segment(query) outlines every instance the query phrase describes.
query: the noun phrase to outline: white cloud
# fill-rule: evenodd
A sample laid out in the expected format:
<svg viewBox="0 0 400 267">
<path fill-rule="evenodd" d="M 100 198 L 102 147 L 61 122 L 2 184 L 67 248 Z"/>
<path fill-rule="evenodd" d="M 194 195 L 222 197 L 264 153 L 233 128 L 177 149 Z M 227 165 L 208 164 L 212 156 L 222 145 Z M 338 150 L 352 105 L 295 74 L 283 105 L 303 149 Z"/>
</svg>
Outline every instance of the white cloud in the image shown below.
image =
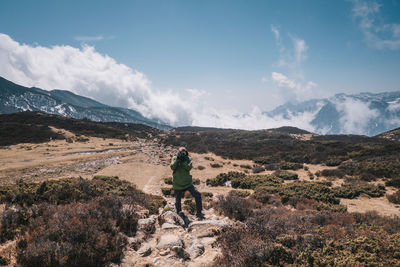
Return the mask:
<svg viewBox="0 0 400 267">
<path fill-rule="evenodd" d="M 239 113 L 234 110 L 222 110 L 211 108 L 206 108 L 196 116 L 193 122 L 194 125 L 211 127 L 234 128 L 254 130 L 259 129 L 277 128 L 283 126 L 292 126 L 311 131 L 315 130 L 311 123 L 317 111 L 315 112 L 306 112 L 296 115 L 289 115 L 289 118 L 284 118 L 282 115 L 271 117 L 262 112 L 259 107 L 255 106 L 248 114 Z"/>
<path fill-rule="evenodd" d="M 272 72 L 271 74 L 271 78 L 273 82 L 275 82 L 278 86 L 279 87 L 285 88 L 285 87 L 293 89 L 297 89 L 300 88 L 300 85 L 291 80 L 286 76 L 284 74 L 276 72 Z"/>
<path fill-rule="evenodd" d="M 261 77 L 261 82 L 264 83 L 268 82 L 269 80 L 270 79 L 264 76 Z"/>
<path fill-rule="evenodd" d="M 116 37 L 112 36 L 108 36 L 104 37 L 103 35 L 98 35 L 96 36 L 76 36 L 75 35 L 74 40 L 79 41 L 84 43 L 88 42 L 92 42 L 106 40 L 114 39 Z"/>
<path fill-rule="evenodd" d="M 298 37 L 292 37 L 292 42 L 293 40 L 295 53 L 296 64 L 300 65 L 302 61 L 306 58 L 306 51 L 308 50 L 308 46 L 306 44 L 305 40 L 297 38 Z"/>
<path fill-rule="evenodd" d="M 0 34 L 0 76 L 26 86 L 34 86 L 48 90 L 53 89 L 67 89 L 77 94 L 87 96 L 112 106 L 121 106 L 136 109 L 145 116 L 160 118 L 171 124 L 181 123 L 186 124 L 191 124 L 191 104 L 186 102 L 177 94 L 170 91 L 161 92 L 151 88 L 151 82 L 144 74 L 125 65 L 118 63 L 111 57 L 98 53 L 93 46 L 84 45 L 81 49 L 68 46 L 58 46 L 48 47 L 20 44 L 11 39 L 8 35 Z"/>
<path fill-rule="evenodd" d="M 389 102 L 388 103 L 389 105 L 387 109 L 391 112 L 395 112 L 400 111 L 400 98 L 396 99 L 395 101 Z"/>
<path fill-rule="evenodd" d="M 277 41 L 279 42 L 280 40 L 280 33 L 278 27 L 274 25 L 271 25 L 271 30 L 274 34 Z"/>
<path fill-rule="evenodd" d="M 383 19 L 380 15 L 380 9 L 383 6 L 374 1 L 353 0 L 353 7 L 352 11 L 353 13 L 353 17 L 359 21 L 359 25 L 361 30 L 368 45 L 374 48 L 379 49 L 388 49 L 395 50 L 400 49 L 400 24 L 382 23 Z"/>
<path fill-rule="evenodd" d="M 292 79 L 281 73 L 275 72 L 271 72 L 271 80 L 282 90 L 284 90 L 280 92 L 285 96 L 287 101 L 291 101 L 294 100 L 299 101 L 303 101 L 311 98 L 315 98 L 318 93 L 314 89 L 318 86 L 315 82 L 311 81 L 306 82 L 306 83 Z"/>
<path fill-rule="evenodd" d="M 350 134 L 365 134 L 366 129 L 370 121 L 378 117 L 380 114 L 378 110 L 370 108 L 370 102 L 365 102 L 351 98 L 345 96 L 345 99 L 337 102 L 335 106 L 337 110 L 341 115 L 340 119 L 341 131 L 343 133 Z"/>
<path fill-rule="evenodd" d="M 76 36 L 73 38 L 77 41 L 89 42 L 90 41 L 99 41 L 104 40 L 104 37 L 101 35 L 97 35 L 99 36 Z"/>
<path fill-rule="evenodd" d="M 288 50 L 285 46 L 281 34 L 278 27 L 279 26 L 271 25 L 271 31 L 274 35 L 277 47 L 279 50 L 279 57 L 275 67 L 284 68 L 289 75 L 276 71 L 271 72 L 271 80 L 278 88 L 281 96 L 285 101 L 303 101 L 312 98 L 326 96 L 320 91 L 318 91 L 318 85 L 313 81 L 306 81 L 303 72 L 302 64 L 307 58 L 307 53 L 309 48 L 305 40 L 295 36 L 295 35 L 289 33 L 288 35 L 291 45 Z"/>
</svg>

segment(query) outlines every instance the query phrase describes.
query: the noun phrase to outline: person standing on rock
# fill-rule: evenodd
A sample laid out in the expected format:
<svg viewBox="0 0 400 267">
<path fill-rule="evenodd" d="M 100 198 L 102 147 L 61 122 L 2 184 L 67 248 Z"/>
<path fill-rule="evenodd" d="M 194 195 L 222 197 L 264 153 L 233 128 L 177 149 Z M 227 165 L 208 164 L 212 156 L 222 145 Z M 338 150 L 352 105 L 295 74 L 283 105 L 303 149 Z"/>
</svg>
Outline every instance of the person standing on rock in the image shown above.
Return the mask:
<svg viewBox="0 0 400 267">
<path fill-rule="evenodd" d="M 202 211 L 202 201 L 201 194 L 195 187 L 192 182 L 192 175 L 189 173 L 192 168 L 192 161 L 188 154 L 187 150 L 183 147 L 180 147 L 177 155 L 173 157 L 170 166 L 173 171 L 173 187 L 175 195 L 175 205 L 176 211 L 181 217 L 185 217 L 181 209 L 181 199 L 185 192 L 188 190 L 195 199 L 196 205 L 197 214 L 196 215 L 199 220 L 204 218 Z"/>
</svg>

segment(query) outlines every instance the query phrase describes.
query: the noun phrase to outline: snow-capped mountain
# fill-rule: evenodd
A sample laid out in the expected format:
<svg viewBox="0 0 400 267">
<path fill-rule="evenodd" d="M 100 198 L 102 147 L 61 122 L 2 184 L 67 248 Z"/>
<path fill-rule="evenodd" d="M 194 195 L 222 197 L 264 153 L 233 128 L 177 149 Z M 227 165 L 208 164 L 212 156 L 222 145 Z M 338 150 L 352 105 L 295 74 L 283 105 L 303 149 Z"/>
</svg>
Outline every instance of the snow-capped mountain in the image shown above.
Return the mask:
<svg viewBox="0 0 400 267">
<path fill-rule="evenodd" d="M 287 103 L 269 112 L 264 113 L 270 116 L 281 116 L 284 118 L 292 118 L 306 112 L 311 113 L 314 115 L 310 123 L 314 128 L 315 132 L 323 134 L 361 134 L 371 136 L 375 135 L 400 127 L 400 91 L 388 92 L 374 94 L 372 93 L 363 93 L 350 95 L 344 94 L 338 94 L 332 97 L 324 99 L 313 99 L 308 101 L 295 103 Z"/>
<path fill-rule="evenodd" d="M 24 111 L 39 111 L 80 119 L 86 118 L 93 121 L 108 122 L 108 121 L 132 123 L 139 123 L 162 129 L 170 129 L 171 127 L 159 121 L 146 118 L 136 111 L 129 109 L 109 106 L 85 97 L 77 95 L 69 91 L 61 90 L 56 90 L 48 91 L 33 87 L 29 88 L 18 85 L 0 77 L 0 113 L 10 113 Z"/>
</svg>

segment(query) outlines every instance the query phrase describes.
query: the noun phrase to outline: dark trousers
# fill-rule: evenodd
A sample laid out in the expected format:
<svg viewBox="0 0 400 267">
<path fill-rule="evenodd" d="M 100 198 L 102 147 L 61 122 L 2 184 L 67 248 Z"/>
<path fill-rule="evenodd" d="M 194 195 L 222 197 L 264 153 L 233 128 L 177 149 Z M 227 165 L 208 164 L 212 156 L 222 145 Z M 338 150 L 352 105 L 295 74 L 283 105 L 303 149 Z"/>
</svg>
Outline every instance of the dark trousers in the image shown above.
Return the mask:
<svg viewBox="0 0 400 267">
<path fill-rule="evenodd" d="M 177 213 L 181 212 L 181 199 L 185 192 L 186 191 L 188 190 L 195 199 L 196 205 L 197 214 L 200 214 L 202 211 L 202 202 L 201 193 L 195 188 L 193 184 L 191 186 L 185 189 L 181 190 L 174 190 L 175 196 L 175 205 L 176 211 Z"/>
</svg>

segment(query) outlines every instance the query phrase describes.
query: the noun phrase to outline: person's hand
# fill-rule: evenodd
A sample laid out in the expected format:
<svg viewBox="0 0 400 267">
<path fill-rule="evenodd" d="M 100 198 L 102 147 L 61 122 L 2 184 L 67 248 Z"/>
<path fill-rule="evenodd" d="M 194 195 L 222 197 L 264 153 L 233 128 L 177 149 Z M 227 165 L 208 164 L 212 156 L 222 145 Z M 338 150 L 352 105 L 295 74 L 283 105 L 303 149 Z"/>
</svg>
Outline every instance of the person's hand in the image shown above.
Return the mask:
<svg viewBox="0 0 400 267">
<path fill-rule="evenodd" d="M 185 154 L 182 152 L 178 152 L 177 156 L 177 160 L 180 161 L 184 161 L 185 159 Z"/>
</svg>

